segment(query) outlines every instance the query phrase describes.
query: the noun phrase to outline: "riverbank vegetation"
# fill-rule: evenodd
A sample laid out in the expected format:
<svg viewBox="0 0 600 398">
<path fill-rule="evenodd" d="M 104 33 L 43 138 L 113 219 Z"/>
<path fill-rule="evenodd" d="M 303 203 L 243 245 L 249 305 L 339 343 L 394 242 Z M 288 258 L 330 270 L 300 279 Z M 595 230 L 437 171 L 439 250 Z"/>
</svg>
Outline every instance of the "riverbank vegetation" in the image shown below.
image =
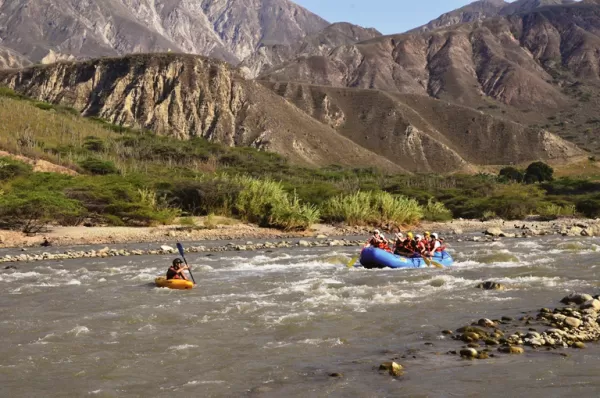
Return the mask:
<svg viewBox="0 0 600 398">
<path fill-rule="evenodd" d="M 501 170 L 499 174 L 455 175 L 388 175 L 371 168 L 352 169 L 333 166 L 319 169 L 300 167 L 289 163 L 279 155 L 246 148 L 231 148 L 198 138 L 184 141 L 158 136 L 150 132 L 113 125 L 101 120 L 80 117 L 75 110 L 28 99 L 0 87 L 0 149 L 33 160 L 42 159 L 75 171 L 76 175 L 35 172 L 31 165 L 8 157 L 0 157 L 0 227 L 34 232 L 47 223 L 106 225 L 151 225 L 172 223 L 180 217 L 210 215 L 232 216 L 241 220 L 286 230 L 302 230 L 319 221 L 342 222 L 352 225 L 379 225 L 396 226 L 414 224 L 421 220 L 443 221 L 458 217 L 483 219 L 497 217 L 516 220 L 534 213 L 548 219 L 563 216 L 600 217 L 600 181 L 592 178 L 554 178 L 552 168 L 539 161 L 522 170 L 512 167 Z"/>
</svg>

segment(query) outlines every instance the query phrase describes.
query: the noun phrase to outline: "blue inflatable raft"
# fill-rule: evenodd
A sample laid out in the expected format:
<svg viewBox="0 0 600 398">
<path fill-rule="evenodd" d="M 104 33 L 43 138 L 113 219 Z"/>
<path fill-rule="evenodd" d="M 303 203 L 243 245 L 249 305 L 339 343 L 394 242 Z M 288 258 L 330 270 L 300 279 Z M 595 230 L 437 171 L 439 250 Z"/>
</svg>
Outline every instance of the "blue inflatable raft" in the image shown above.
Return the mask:
<svg viewBox="0 0 600 398">
<path fill-rule="evenodd" d="M 383 268 L 429 268 L 422 257 L 404 257 L 396 255 L 374 247 L 367 247 L 362 250 L 360 258 L 360 262 L 366 269 Z M 432 259 L 445 267 L 449 267 L 453 265 L 454 261 L 450 254 L 445 251 L 443 252 L 437 252 Z"/>
</svg>

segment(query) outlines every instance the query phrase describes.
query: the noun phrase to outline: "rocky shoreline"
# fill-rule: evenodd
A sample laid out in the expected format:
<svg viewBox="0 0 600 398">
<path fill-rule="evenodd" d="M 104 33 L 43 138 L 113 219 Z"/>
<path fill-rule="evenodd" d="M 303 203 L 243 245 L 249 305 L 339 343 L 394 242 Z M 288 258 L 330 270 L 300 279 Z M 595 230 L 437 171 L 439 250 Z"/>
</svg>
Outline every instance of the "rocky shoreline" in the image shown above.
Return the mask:
<svg viewBox="0 0 600 398">
<path fill-rule="evenodd" d="M 584 343 L 600 341 L 600 297 L 582 293 L 574 293 L 565 297 L 560 302 L 566 305 L 554 309 L 544 308 L 540 309 L 535 316 L 525 315 L 516 320 L 511 317 L 505 316 L 495 320 L 483 318 L 473 324 L 462 327 L 454 332 L 446 329 L 441 333 L 468 344 L 457 351 L 451 351 L 447 354 L 460 356 L 467 359 L 486 359 L 494 356 L 493 351 L 510 354 L 522 354 L 526 352 L 525 347 L 532 350 L 570 348 L 582 349 L 586 347 Z"/>
<path fill-rule="evenodd" d="M 56 253 L 44 252 L 40 254 L 30 254 L 26 253 L 26 249 L 22 249 L 25 253 L 15 255 L 7 254 L 0 258 L 0 263 L 24 262 L 22 263 L 41 261 L 89 258 L 123 257 L 134 256 L 178 254 L 177 250 L 170 246 L 164 245 L 157 249 L 144 250 L 138 249 L 139 250 L 118 249 L 106 247 L 98 250 L 83 250 L 77 251 L 69 250 L 62 253 Z M 239 251 L 248 251 L 267 250 L 298 247 L 354 247 L 364 245 L 364 240 L 326 239 L 327 238 L 313 241 L 303 240 L 256 243 L 249 241 L 244 244 L 234 244 L 230 243 L 214 247 L 198 246 L 191 246 L 185 249 L 185 253 L 209 253 Z"/>
</svg>

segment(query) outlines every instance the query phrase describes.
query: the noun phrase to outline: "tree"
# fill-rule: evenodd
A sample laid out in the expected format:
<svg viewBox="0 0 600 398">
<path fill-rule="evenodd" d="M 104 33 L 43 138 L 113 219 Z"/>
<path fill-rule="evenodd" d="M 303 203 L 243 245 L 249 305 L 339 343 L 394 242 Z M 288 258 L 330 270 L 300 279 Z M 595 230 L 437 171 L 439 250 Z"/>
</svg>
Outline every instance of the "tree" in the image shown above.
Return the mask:
<svg viewBox="0 0 600 398">
<path fill-rule="evenodd" d="M 515 182 L 519 183 L 523 182 L 525 176 L 523 171 L 511 166 L 500 169 L 499 176 L 503 180 L 511 182 Z"/>
<path fill-rule="evenodd" d="M 0 223 L 12 229 L 20 229 L 26 233 L 36 233 L 43 229 L 44 226 L 50 222 L 57 222 L 63 224 L 76 224 L 86 211 L 77 200 L 67 199 L 63 194 L 58 192 L 38 191 L 12 191 L 8 193 L 0 196 Z"/>
<path fill-rule="evenodd" d="M 526 170 L 524 181 L 529 184 L 540 182 L 551 181 L 553 180 L 553 168 L 546 164 L 542 162 L 535 162 L 530 164 Z"/>
</svg>

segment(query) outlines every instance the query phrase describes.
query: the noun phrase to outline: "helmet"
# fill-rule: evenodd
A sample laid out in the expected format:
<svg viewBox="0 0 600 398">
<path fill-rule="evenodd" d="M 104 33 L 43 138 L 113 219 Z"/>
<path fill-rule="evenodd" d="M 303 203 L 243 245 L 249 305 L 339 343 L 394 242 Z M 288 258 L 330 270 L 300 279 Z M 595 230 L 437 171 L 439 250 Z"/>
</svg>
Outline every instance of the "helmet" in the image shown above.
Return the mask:
<svg viewBox="0 0 600 398">
<path fill-rule="evenodd" d="M 413 239 L 414 239 L 414 236 L 412 232 L 408 232 L 407 235 L 408 238 Z"/>
<path fill-rule="evenodd" d="M 372 232 L 375 234 L 380 234 L 380 231 L 377 229 Z"/>
<path fill-rule="evenodd" d="M 439 235 L 437 233 L 434 233 L 430 235 L 435 239 L 439 239 Z"/>
<path fill-rule="evenodd" d="M 426 231 L 424 234 L 424 236 L 431 236 L 430 232 Z"/>
<path fill-rule="evenodd" d="M 179 258 L 177 258 L 173 260 L 173 264 L 174 266 L 178 266 L 184 263 L 183 262 L 180 258 Z"/>
<path fill-rule="evenodd" d="M 402 238 L 403 236 L 404 235 L 400 232 L 396 233 L 396 238 Z"/>
<path fill-rule="evenodd" d="M 423 238 L 421 235 L 417 234 L 415 237 L 416 240 L 419 240 Z"/>
</svg>

